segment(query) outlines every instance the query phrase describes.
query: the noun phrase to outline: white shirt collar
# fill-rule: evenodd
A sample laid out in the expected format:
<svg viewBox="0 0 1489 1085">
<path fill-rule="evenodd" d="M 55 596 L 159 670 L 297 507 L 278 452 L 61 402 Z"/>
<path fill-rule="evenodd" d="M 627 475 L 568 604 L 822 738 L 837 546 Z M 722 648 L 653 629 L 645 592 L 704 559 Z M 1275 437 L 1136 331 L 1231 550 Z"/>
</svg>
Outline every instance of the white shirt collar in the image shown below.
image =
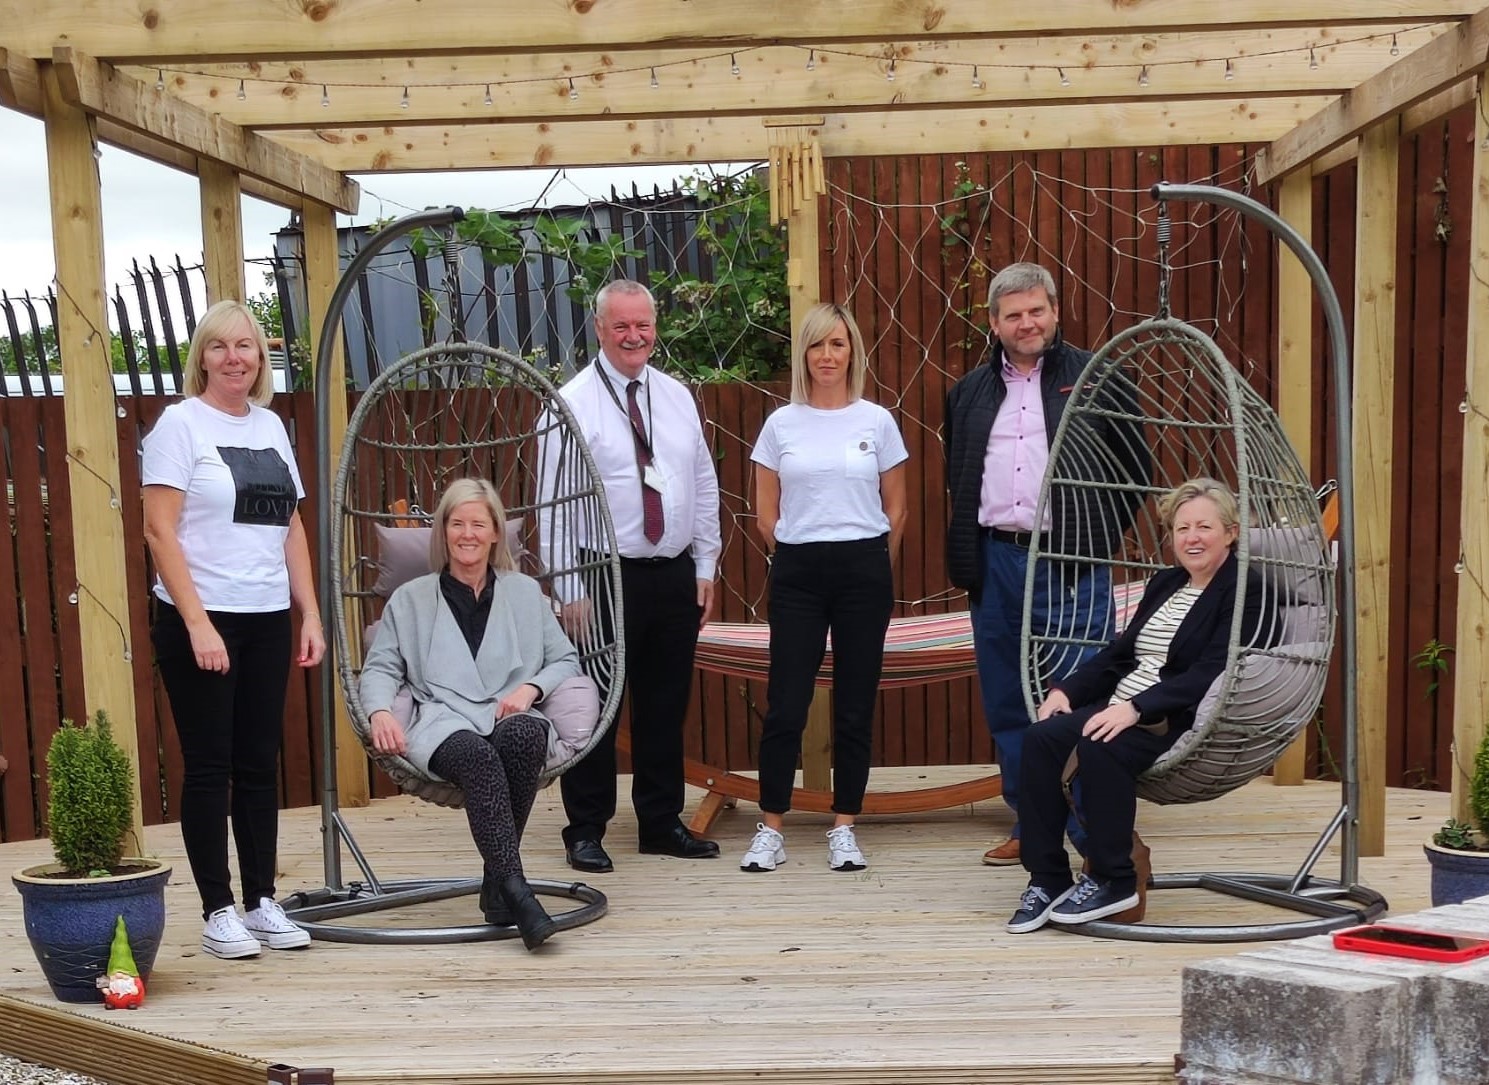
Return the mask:
<svg viewBox="0 0 1489 1085">
<path fill-rule="evenodd" d="M 602 350 L 596 355 L 596 363 L 614 388 L 623 393 L 627 390 L 628 386 L 632 379 L 622 374 L 606 356 Z M 650 365 L 644 366 L 636 379 L 640 381 L 644 391 L 647 387 Z"/>
</svg>

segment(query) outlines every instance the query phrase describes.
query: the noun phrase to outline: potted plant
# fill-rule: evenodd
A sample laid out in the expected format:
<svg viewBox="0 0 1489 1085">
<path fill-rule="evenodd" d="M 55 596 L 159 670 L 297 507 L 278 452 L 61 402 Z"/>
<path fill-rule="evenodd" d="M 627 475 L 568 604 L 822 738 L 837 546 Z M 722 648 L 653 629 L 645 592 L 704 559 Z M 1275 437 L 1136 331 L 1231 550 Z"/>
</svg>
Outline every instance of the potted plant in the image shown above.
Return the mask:
<svg viewBox="0 0 1489 1085">
<path fill-rule="evenodd" d="M 106 972 L 118 919 L 123 916 L 140 976 L 148 979 L 164 930 L 164 891 L 171 869 L 157 860 L 122 854 L 133 819 L 132 770 L 127 756 L 113 739 L 107 714 L 100 709 L 86 726 L 76 726 L 66 719 L 52 740 L 47 753 L 48 826 L 56 862 L 26 868 L 12 877 L 21 895 L 26 932 L 56 998 L 68 1002 L 97 1002 L 102 996 L 95 980 Z"/>
<path fill-rule="evenodd" d="M 1489 733 L 1486 733 L 1476 754 L 1470 779 L 1469 802 L 1470 823 L 1450 818 L 1424 848 L 1431 867 L 1431 899 L 1433 907 L 1450 904 L 1489 894 Z"/>
</svg>

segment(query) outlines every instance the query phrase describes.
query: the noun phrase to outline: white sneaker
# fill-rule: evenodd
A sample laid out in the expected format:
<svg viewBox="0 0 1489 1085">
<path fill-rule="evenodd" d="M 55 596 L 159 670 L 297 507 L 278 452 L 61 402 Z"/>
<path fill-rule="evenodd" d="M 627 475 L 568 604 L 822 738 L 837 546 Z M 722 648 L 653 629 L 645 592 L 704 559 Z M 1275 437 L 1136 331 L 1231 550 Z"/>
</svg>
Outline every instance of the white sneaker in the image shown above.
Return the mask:
<svg viewBox="0 0 1489 1085">
<path fill-rule="evenodd" d="M 858 847 L 853 824 L 833 827 L 827 834 L 829 849 L 829 865 L 832 870 L 843 871 L 856 871 L 865 869 L 867 865 L 863 854 Z"/>
<path fill-rule="evenodd" d="M 290 949 L 307 947 L 311 941 L 309 933 L 289 920 L 281 906 L 269 897 L 260 898 L 259 906 L 246 914 L 244 922 L 247 932 L 258 941 L 272 949 Z"/>
<path fill-rule="evenodd" d="M 786 855 L 783 845 L 783 836 L 779 831 L 772 829 L 761 823 L 757 823 L 757 832 L 748 850 L 740 862 L 740 869 L 748 871 L 770 871 L 786 861 Z"/>
<path fill-rule="evenodd" d="M 256 956 L 261 952 L 259 942 L 245 927 L 234 907 L 230 905 L 210 913 L 205 923 L 202 939 L 202 948 L 207 953 L 220 959 L 231 959 Z"/>
</svg>

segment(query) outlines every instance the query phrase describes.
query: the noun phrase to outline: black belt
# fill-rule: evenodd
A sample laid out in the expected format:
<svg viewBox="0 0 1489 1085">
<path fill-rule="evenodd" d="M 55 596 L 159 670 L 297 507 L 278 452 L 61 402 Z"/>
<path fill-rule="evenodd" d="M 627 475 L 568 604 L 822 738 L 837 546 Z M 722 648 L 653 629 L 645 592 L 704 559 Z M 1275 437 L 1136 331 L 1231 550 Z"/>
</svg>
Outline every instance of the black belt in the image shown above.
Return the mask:
<svg viewBox="0 0 1489 1085">
<path fill-rule="evenodd" d="M 685 550 L 680 554 L 668 557 L 656 557 L 634 558 L 623 556 L 619 559 L 622 564 L 645 566 L 658 566 L 672 563 L 690 555 L 690 551 Z"/>
<path fill-rule="evenodd" d="M 988 538 L 1024 549 L 1029 549 L 1037 543 L 1043 548 L 1044 540 L 1044 533 L 1029 531 L 1009 531 L 992 527 L 983 527 L 982 531 Z"/>
</svg>

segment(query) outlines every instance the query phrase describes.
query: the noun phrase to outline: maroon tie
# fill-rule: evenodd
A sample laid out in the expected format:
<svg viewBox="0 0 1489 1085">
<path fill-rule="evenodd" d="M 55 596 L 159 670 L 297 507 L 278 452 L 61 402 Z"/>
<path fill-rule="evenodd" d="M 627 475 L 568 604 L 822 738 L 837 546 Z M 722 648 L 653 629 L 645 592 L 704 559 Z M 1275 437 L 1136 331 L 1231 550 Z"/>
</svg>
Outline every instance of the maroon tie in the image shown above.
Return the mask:
<svg viewBox="0 0 1489 1085">
<path fill-rule="evenodd" d="M 655 544 L 661 540 L 664 530 L 664 518 L 661 492 L 645 484 L 645 469 L 653 463 L 653 456 L 647 444 L 645 427 L 638 402 L 638 392 L 641 387 L 640 380 L 633 380 L 627 386 L 628 411 L 633 431 L 638 469 L 642 479 L 643 532 L 648 542 Z"/>
</svg>

